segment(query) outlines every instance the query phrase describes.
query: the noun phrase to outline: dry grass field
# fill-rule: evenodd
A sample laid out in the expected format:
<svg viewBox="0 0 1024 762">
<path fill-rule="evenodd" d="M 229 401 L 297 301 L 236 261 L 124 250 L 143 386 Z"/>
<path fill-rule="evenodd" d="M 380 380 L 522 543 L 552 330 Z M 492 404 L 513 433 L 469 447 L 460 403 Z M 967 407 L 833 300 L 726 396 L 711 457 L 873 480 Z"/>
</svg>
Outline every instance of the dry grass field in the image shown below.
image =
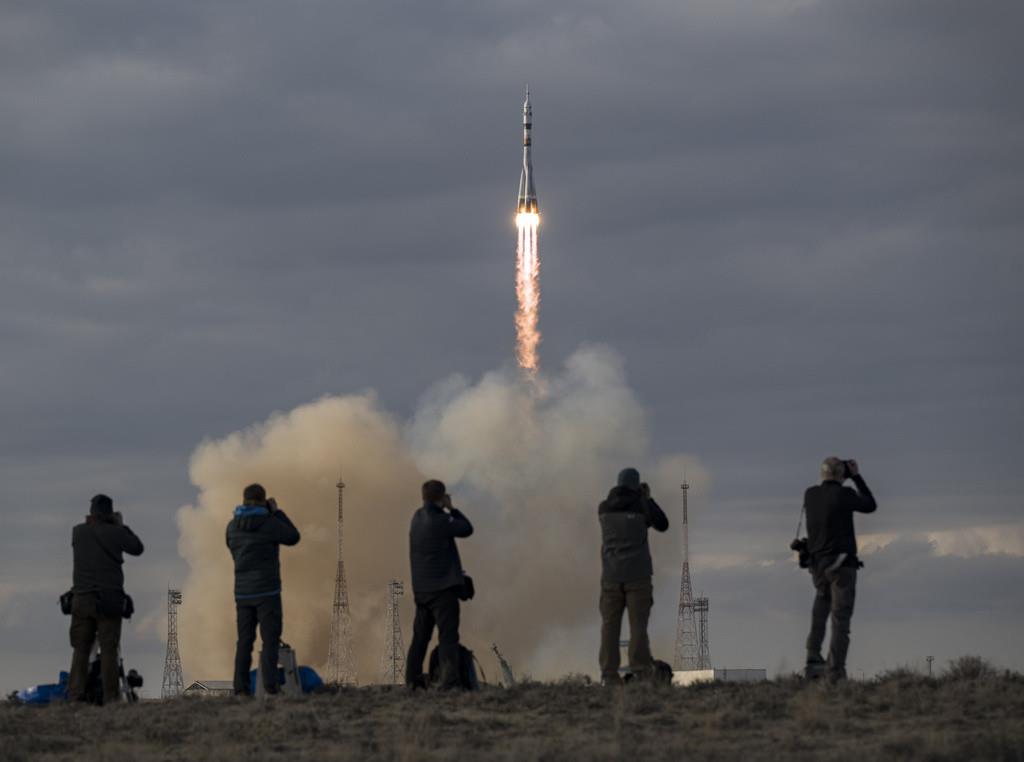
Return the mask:
<svg viewBox="0 0 1024 762">
<path fill-rule="evenodd" d="M 949 673 L 933 680 L 907 672 L 895 672 L 871 681 L 853 681 L 835 686 L 786 679 L 748 685 L 716 684 L 686 688 L 640 685 L 606 689 L 570 679 L 558 683 L 521 685 L 509 690 L 491 687 L 474 694 L 407 694 L 403 689 L 363 688 L 267 702 L 193 698 L 104 708 L 58 705 L 48 707 L 0 706 L 0 757 L 11 762 L 23 760 L 420 760 L 654 760 L 795 759 L 1024 760 L 1024 676 L 991 671 L 981 662 L 964 660 Z"/>
</svg>

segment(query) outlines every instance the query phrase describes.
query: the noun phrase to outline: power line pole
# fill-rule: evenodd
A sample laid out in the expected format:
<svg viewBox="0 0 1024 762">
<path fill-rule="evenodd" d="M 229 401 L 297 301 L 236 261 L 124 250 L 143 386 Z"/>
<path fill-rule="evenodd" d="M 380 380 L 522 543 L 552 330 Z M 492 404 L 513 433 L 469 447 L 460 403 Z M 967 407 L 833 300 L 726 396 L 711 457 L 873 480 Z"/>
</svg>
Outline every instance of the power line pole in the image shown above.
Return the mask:
<svg viewBox="0 0 1024 762">
<path fill-rule="evenodd" d="M 681 576 L 673 666 L 674 670 L 692 670 L 697 668 L 699 659 L 694 604 L 689 564 L 688 517 L 688 483 L 685 479 L 681 485 L 682 492 L 683 528 L 683 559 Z"/>
<path fill-rule="evenodd" d="M 343 493 L 345 485 L 340 477 L 337 483 L 337 566 L 330 635 L 327 671 L 327 682 L 340 685 L 354 685 L 356 681 L 356 673 L 352 653 L 351 643 L 352 625 L 344 563 L 343 544 Z"/>
<path fill-rule="evenodd" d="M 167 647 L 162 684 L 161 697 L 165 699 L 175 697 L 183 693 L 184 685 L 182 667 L 178 644 L 177 627 L 177 608 L 182 602 L 182 594 L 180 590 L 168 589 L 167 594 L 167 618 L 168 628 Z"/>
<path fill-rule="evenodd" d="M 401 628 L 401 624 L 398 600 L 404 593 L 404 586 L 402 582 L 397 580 L 392 580 L 389 585 L 389 597 L 386 617 L 385 646 L 381 667 L 382 679 L 383 684 L 403 684 L 405 679 L 405 654 Z"/>
<path fill-rule="evenodd" d="M 926 658 L 928 670 L 928 675 L 930 679 L 933 675 L 933 670 L 932 665 L 935 657 L 929 654 Z"/>
</svg>

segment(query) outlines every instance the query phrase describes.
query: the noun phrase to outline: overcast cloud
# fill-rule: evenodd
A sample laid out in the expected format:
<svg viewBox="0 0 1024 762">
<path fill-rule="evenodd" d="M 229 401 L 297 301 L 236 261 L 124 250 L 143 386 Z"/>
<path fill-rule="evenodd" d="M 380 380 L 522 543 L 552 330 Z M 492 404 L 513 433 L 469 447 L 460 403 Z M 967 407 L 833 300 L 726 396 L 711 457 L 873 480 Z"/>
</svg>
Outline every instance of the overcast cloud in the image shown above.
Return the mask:
<svg viewBox="0 0 1024 762">
<path fill-rule="evenodd" d="M 0 537 L 0 674 L 4 691 L 53 677 L 71 658 L 56 598 L 70 583 L 70 532 L 95 492 L 109 492 L 148 547 L 125 567 L 141 615 L 128 630 L 126 649 L 156 692 L 162 664 L 163 590 L 186 576 L 177 551 L 176 509 L 197 499 L 187 466 L 195 446 L 327 394 L 375 390 L 383 408 L 407 418 L 428 388 L 455 372 L 473 378 L 512 361 L 514 210 L 523 86 L 534 94 L 534 163 L 542 214 L 542 364 L 555 369 L 583 343 L 605 344 L 623 357 L 629 382 L 648 414 L 655 453 L 690 452 L 707 467 L 712 485 L 692 502 L 695 585 L 711 597 L 711 651 L 715 664 L 792 669 L 800 664 L 811 586 L 786 553 L 802 495 L 825 454 L 857 456 L 882 507 L 858 526 L 873 537 L 853 625 L 852 670 L 864 672 L 978 651 L 1007 667 L 1024 668 L 1010 635 L 1023 627 L 1024 308 L 1024 101 L 1019 93 L 1021 4 L 950 0 L 599 2 L 17 2 L 0 5 L 0 467 L 7 527 Z M 665 655 L 673 638 L 680 538 L 659 537 L 655 644 Z M 581 649 L 596 645 L 597 609 L 592 630 L 580 635 Z M 678 494 L 661 498 L 678 517 Z"/>
</svg>

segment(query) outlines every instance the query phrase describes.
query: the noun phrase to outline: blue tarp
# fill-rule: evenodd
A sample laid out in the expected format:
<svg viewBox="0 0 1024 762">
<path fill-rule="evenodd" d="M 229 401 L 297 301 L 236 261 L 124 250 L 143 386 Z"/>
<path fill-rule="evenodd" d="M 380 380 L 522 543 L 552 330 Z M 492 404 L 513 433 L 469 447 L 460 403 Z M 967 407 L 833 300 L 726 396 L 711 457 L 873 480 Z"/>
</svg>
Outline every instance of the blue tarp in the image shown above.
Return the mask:
<svg viewBox="0 0 1024 762">
<path fill-rule="evenodd" d="M 59 676 L 59 682 L 55 684 L 43 684 L 34 686 L 18 691 L 16 695 L 17 700 L 26 704 L 44 705 L 56 701 L 64 701 L 67 697 L 67 689 L 68 675 L 67 671 L 60 671 Z"/>
<path fill-rule="evenodd" d="M 298 669 L 300 683 L 303 693 L 310 693 L 323 686 L 323 681 L 313 668 L 306 666 L 299 666 Z M 257 683 L 257 670 L 251 670 L 250 675 L 250 690 L 253 695 L 256 695 Z M 278 684 L 283 685 L 285 681 L 284 671 L 282 667 L 278 669 Z"/>
</svg>

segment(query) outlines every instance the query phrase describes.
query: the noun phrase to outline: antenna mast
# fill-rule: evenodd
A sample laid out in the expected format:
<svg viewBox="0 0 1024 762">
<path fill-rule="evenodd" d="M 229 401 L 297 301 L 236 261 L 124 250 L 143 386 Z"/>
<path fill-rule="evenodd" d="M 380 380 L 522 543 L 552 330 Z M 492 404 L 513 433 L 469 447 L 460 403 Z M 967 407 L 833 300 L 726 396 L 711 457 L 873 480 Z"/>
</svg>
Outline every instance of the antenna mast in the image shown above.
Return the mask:
<svg viewBox="0 0 1024 762">
<path fill-rule="evenodd" d="M 344 563 L 343 546 L 343 493 L 345 485 L 340 476 L 336 486 L 338 491 L 337 506 L 337 570 L 331 624 L 327 671 L 327 682 L 339 685 L 354 685 L 356 681 L 356 673 L 352 656 L 351 641 L 352 625 Z"/>
<path fill-rule="evenodd" d="M 689 483 L 684 479 L 681 485 L 682 493 L 683 535 L 683 558 L 677 619 L 677 625 L 673 664 L 674 670 L 690 670 L 697 669 L 699 660 L 694 604 L 689 564 L 688 501 Z"/>
<path fill-rule="evenodd" d="M 385 640 L 385 648 L 381 664 L 382 684 L 403 684 L 405 679 L 405 653 L 401 629 L 401 624 L 398 600 L 404 593 L 404 586 L 402 582 L 397 580 L 392 580 L 389 584 L 389 595 L 386 619 Z"/>
<path fill-rule="evenodd" d="M 708 617 L 709 611 L 709 598 L 702 596 L 695 599 L 694 606 L 697 624 L 698 647 L 697 662 L 697 669 L 704 670 L 712 668 L 709 651 Z"/>
<path fill-rule="evenodd" d="M 168 626 L 167 647 L 161 693 L 161 697 L 165 699 L 179 696 L 183 691 L 184 685 L 181 661 L 178 644 L 177 627 L 177 608 L 182 602 L 182 594 L 180 590 L 168 589 L 167 594 L 167 620 Z"/>
</svg>

